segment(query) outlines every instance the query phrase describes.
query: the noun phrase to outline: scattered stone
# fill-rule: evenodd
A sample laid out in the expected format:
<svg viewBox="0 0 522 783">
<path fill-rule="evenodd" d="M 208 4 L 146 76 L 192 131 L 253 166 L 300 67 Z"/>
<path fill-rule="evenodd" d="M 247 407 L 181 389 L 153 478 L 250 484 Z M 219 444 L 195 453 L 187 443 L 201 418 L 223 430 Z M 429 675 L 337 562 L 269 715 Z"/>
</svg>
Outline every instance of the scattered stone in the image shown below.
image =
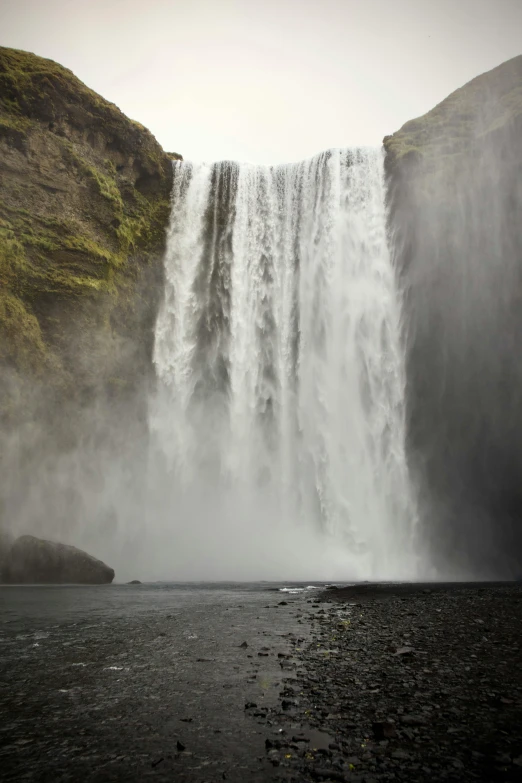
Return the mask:
<svg viewBox="0 0 522 783">
<path fill-rule="evenodd" d="M 244 648 L 244 649 L 248 648 L 249 644 L 245 641 L 239 645 L 240 648 Z"/>
<path fill-rule="evenodd" d="M 316 768 L 318 767 L 312 769 L 311 773 L 314 778 L 318 780 L 333 781 L 341 781 L 344 783 L 347 779 L 344 773 L 338 770 L 330 768 Z"/>
<path fill-rule="evenodd" d="M 387 721 L 381 721 L 372 723 L 372 728 L 375 738 L 379 741 L 385 739 L 389 739 L 397 737 L 397 732 L 394 723 Z"/>
<path fill-rule="evenodd" d="M 180 753 L 181 752 L 185 751 L 186 747 L 185 745 L 178 740 L 176 744 L 177 749 Z"/>
<path fill-rule="evenodd" d="M 391 756 L 393 759 L 400 760 L 406 760 L 410 759 L 410 754 L 404 750 L 399 748 L 393 751 L 392 750 Z"/>
<path fill-rule="evenodd" d="M 132 580 L 126 583 L 129 585 L 140 585 L 143 583 L 139 580 Z"/>
<path fill-rule="evenodd" d="M 410 714 L 405 714 L 400 717 L 401 723 L 407 726 L 421 726 L 426 724 L 427 720 L 424 716 L 420 715 Z"/>
<path fill-rule="evenodd" d="M 309 618 L 313 629 L 311 640 L 300 640 L 299 664 L 292 687 L 286 682 L 280 692 L 280 711 L 260 715 L 259 720 L 287 731 L 292 740 L 269 740 L 266 752 L 288 770 L 289 779 L 301 783 L 313 780 L 344 780 L 352 782 L 409 783 L 450 780 L 466 783 L 481 779 L 484 771 L 503 770 L 502 780 L 515 779 L 514 771 L 522 766 L 519 748 L 522 744 L 522 682 L 517 673 L 519 628 L 522 616 L 513 616 L 513 602 L 503 596 L 514 587 L 488 588 L 485 596 L 475 587 L 438 586 L 432 590 L 428 609 L 423 590 L 417 586 L 379 587 L 377 600 L 369 594 L 356 610 L 351 595 L 348 612 L 338 611 L 344 588 L 333 592 L 332 608 L 318 611 L 311 605 Z M 314 736 L 323 733 L 325 725 L 335 741 L 325 735 L 325 744 Z M 508 741 L 514 752 L 497 756 L 498 749 L 505 748 Z M 475 623 L 478 600 L 484 623 Z M 490 748 L 485 755 L 478 755 L 483 747 Z M 290 732 L 299 728 L 305 735 Z M 409 594 L 403 601 L 400 592 Z"/>
</svg>

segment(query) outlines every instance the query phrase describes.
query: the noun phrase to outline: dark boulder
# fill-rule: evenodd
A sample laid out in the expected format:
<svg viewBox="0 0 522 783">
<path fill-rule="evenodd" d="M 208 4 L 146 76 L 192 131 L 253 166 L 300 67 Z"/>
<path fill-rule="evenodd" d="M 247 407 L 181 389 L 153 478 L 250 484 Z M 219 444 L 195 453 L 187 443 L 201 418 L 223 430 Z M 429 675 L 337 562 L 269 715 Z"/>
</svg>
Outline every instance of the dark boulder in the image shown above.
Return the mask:
<svg viewBox="0 0 522 783">
<path fill-rule="evenodd" d="M 99 560 L 75 547 L 26 535 L 16 539 L 3 563 L 1 581 L 10 584 L 46 583 L 107 584 L 114 580 L 114 570 Z"/>
</svg>

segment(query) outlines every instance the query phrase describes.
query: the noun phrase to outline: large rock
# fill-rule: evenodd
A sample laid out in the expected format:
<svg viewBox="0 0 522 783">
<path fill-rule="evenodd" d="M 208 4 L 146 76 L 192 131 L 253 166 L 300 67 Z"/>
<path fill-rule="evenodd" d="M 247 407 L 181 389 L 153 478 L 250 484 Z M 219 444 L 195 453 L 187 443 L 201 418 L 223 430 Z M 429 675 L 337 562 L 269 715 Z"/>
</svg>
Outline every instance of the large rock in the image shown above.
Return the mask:
<svg viewBox="0 0 522 783">
<path fill-rule="evenodd" d="M 448 564 L 485 576 L 508 576 L 518 574 L 522 565 L 522 426 L 522 361 L 519 341 L 522 330 L 522 55 L 470 81 L 425 115 L 405 124 L 399 131 L 384 139 L 391 234 L 395 242 L 395 261 L 406 296 L 407 414 L 410 461 L 421 496 L 426 535 L 443 568 Z"/>
<path fill-rule="evenodd" d="M 101 561 L 75 547 L 41 539 L 28 535 L 16 539 L 4 561 L 1 582 L 13 584 L 62 584 L 66 583 L 87 584 L 110 584 L 114 578 L 114 570 Z"/>
</svg>

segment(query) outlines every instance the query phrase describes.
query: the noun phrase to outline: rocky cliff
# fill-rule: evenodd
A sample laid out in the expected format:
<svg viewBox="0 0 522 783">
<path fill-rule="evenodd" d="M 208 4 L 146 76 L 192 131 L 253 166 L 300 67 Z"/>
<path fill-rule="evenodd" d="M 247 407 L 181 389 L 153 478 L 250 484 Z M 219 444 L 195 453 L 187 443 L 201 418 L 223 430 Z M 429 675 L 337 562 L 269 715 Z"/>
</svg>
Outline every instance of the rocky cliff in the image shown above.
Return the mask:
<svg viewBox="0 0 522 783">
<path fill-rule="evenodd" d="M 33 416 L 40 406 L 48 410 L 67 401 L 83 407 L 101 398 L 123 398 L 133 394 L 149 371 L 155 309 L 161 287 L 161 260 L 168 217 L 172 175 L 171 158 L 144 127 L 124 116 L 120 110 L 83 85 L 69 70 L 53 62 L 22 51 L 0 48 L 0 425 L 4 428 Z"/>
<path fill-rule="evenodd" d="M 73 544 L 81 543 L 104 558 L 108 538 L 119 539 L 114 505 L 128 499 L 127 518 L 136 507 L 131 472 L 144 469 L 139 460 L 144 451 L 147 390 L 152 379 L 153 328 L 163 282 L 162 259 L 170 207 L 173 154 L 165 153 L 147 130 L 81 83 L 67 68 L 25 52 L 0 48 L 0 565 L 16 534 L 37 533 Z"/>
<path fill-rule="evenodd" d="M 466 84 L 424 116 L 406 123 L 400 131 L 384 139 L 391 234 L 399 276 L 405 289 L 406 313 L 404 338 L 407 348 L 409 459 L 420 493 L 425 533 L 443 561 L 468 566 L 473 574 L 514 575 L 522 571 L 522 429 L 520 336 L 522 321 L 522 57 L 517 57 Z"/>
</svg>

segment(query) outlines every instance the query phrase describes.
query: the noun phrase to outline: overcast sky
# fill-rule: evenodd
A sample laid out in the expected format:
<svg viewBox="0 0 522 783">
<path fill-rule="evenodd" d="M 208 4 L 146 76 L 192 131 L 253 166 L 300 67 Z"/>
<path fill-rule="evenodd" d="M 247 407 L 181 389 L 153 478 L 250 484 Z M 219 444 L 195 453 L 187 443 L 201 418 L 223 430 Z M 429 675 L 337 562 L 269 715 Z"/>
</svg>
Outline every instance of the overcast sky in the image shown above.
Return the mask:
<svg viewBox="0 0 522 783">
<path fill-rule="evenodd" d="M 179 152 L 191 160 L 235 159 L 263 163 L 283 162 L 305 158 L 329 147 L 380 144 L 383 136 L 398 129 L 407 120 L 423 114 L 464 82 L 522 52 L 522 0 L 147 0 L 0 0 L 0 44 L 31 51 L 70 67 L 80 79 L 151 130 L 166 150 Z"/>
</svg>

